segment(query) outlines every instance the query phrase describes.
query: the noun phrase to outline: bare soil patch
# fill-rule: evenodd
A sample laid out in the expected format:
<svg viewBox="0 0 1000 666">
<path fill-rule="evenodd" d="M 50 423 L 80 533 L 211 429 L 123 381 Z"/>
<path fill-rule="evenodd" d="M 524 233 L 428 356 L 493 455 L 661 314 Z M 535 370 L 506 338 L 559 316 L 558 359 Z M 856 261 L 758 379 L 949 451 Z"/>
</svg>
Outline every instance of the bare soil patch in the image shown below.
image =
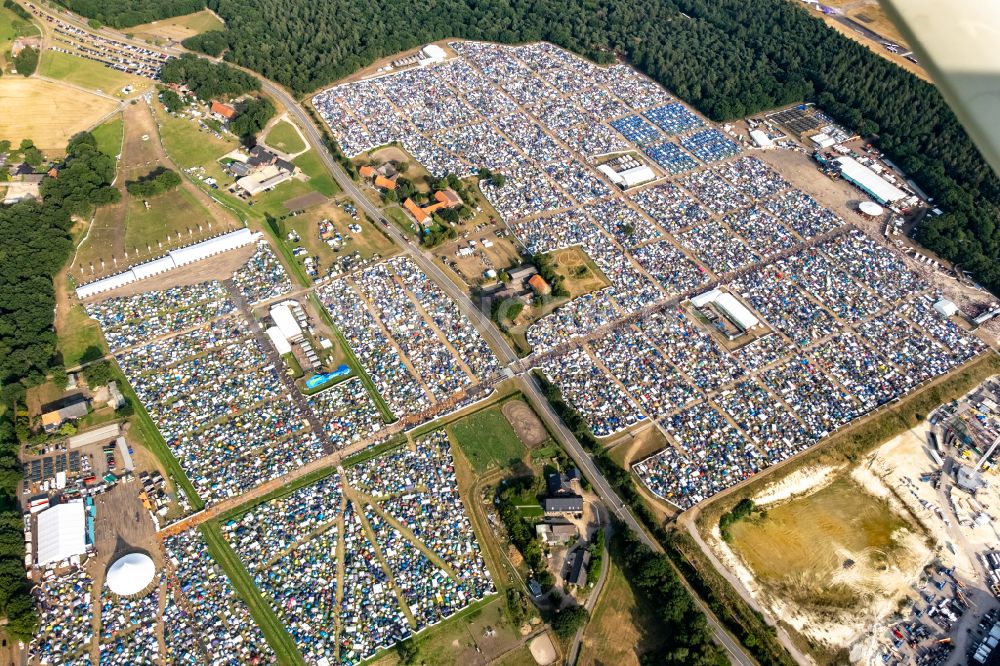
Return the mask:
<svg viewBox="0 0 1000 666">
<path fill-rule="evenodd" d="M 502 412 L 514 430 L 519 439 L 528 447 L 534 447 L 548 440 L 548 433 L 536 415 L 527 404 L 516 399 L 503 405 Z"/>
<path fill-rule="evenodd" d="M 285 201 L 283 204 L 289 211 L 297 211 L 326 203 L 329 198 L 315 191 Z"/>
<path fill-rule="evenodd" d="M 538 666 L 548 666 L 556 661 L 556 651 L 551 639 L 547 633 L 543 633 L 534 639 L 529 643 L 529 649 Z"/>
</svg>

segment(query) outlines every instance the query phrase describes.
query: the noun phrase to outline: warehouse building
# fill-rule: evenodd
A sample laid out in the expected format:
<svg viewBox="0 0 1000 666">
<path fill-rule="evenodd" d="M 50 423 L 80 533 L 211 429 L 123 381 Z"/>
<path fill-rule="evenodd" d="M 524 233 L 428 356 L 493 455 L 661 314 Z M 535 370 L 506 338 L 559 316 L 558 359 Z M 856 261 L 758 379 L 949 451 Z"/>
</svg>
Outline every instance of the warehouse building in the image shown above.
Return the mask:
<svg viewBox="0 0 1000 666">
<path fill-rule="evenodd" d="M 841 176 L 847 181 L 853 184 L 873 198 L 878 203 L 884 205 L 906 198 L 907 194 L 852 158 L 845 156 L 835 158 L 834 162 L 839 165 Z"/>
<path fill-rule="evenodd" d="M 86 552 L 85 539 L 85 518 L 83 500 L 75 500 L 56 505 L 38 514 L 38 533 L 37 564 L 41 566 L 51 563 L 62 561 Z"/>
</svg>

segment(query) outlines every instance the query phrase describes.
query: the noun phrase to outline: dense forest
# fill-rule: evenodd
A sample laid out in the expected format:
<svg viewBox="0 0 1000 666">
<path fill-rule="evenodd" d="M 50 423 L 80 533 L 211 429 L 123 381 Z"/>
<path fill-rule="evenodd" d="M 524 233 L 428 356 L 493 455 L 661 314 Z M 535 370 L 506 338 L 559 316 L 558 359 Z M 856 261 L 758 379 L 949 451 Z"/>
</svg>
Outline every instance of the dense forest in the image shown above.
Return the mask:
<svg viewBox="0 0 1000 666">
<path fill-rule="evenodd" d="M 204 0 L 116 0 L 112 3 L 105 0 L 60 0 L 63 5 L 75 12 L 116 28 L 123 28 L 199 11 L 205 7 Z"/>
<path fill-rule="evenodd" d="M 248 92 L 260 90 L 261 83 L 256 77 L 223 63 L 214 63 L 206 59 L 187 54 L 182 57 L 170 60 L 161 68 L 161 78 L 164 83 L 184 84 L 201 100 L 206 101 L 216 98 L 226 99 L 236 97 Z"/>
<path fill-rule="evenodd" d="M 267 124 L 277 111 L 269 99 L 262 97 L 252 97 L 237 105 L 238 116 L 229 123 L 229 130 L 250 145 L 256 141 L 249 141 L 258 134 Z"/>
<path fill-rule="evenodd" d="M 35 631 L 37 620 L 24 573 L 23 521 L 17 503 L 17 485 L 20 478 L 18 455 L 20 440 L 28 433 L 18 432 L 14 422 L 23 407 L 26 390 L 44 381 L 50 373 L 65 376 L 56 353 L 56 335 L 52 325 L 55 300 L 53 277 L 66 262 L 72 249 L 70 232 L 73 215 L 86 215 L 97 205 L 114 202 L 120 194 L 110 184 L 115 172 L 115 160 L 97 151 L 93 135 L 83 133 L 73 136 L 67 147 L 67 158 L 56 179 L 46 178 L 42 184 L 43 202 L 27 201 L 0 208 L 0 376 L 0 387 L 4 408 L 0 410 L 0 614 L 8 619 L 7 630 L 15 638 L 27 640 Z"/>
</svg>

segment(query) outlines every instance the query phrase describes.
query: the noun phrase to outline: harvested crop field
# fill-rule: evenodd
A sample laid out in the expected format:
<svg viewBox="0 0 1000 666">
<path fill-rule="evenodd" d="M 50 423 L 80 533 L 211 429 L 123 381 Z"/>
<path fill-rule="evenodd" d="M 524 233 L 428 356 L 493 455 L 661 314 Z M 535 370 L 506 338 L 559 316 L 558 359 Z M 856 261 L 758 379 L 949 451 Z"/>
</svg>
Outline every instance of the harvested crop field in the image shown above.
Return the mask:
<svg viewBox="0 0 1000 666">
<path fill-rule="evenodd" d="M 69 138 L 74 134 L 92 127 L 118 107 L 114 101 L 64 86 L 35 78 L 5 76 L 0 79 L 0 96 L 4 101 L 5 112 L 0 115 L 0 138 L 11 140 L 15 145 L 25 138 L 30 138 L 43 151 L 49 153 L 62 153 Z"/>
<path fill-rule="evenodd" d="M 329 198 L 318 192 L 312 192 L 284 201 L 283 204 L 289 211 L 298 211 L 322 204 L 328 201 Z"/>
<path fill-rule="evenodd" d="M 174 40 L 179 41 L 203 32 L 226 29 L 224 23 L 213 13 L 206 9 L 202 11 L 134 26 L 128 30 L 136 39 L 153 40 Z"/>
</svg>

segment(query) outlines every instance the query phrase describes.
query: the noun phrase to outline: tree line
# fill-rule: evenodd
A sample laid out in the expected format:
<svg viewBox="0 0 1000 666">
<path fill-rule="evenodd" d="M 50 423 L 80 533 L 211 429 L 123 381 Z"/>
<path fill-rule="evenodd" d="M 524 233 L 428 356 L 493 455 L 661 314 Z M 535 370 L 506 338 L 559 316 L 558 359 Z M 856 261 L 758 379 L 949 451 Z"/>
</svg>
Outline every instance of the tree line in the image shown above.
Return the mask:
<svg viewBox="0 0 1000 666">
<path fill-rule="evenodd" d="M 80 133 L 71 138 L 67 147 L 67 157 L 56 179 L 46 177 L 41 186 L 42 202 L 31 200 L 0 208 L 0 322 L 0 392 L 5 408 L 0 411 L 0 614 L 7 618 L 7 632 L 16 639 L 29 640 L 37 628 L 37 618 L 24 571 L 23 523 L 17 501 L 17 487 L 21 477 L 19 458 L 20 443 L 15 426 L 16 415 L 22 409 L 27 388 L 43 383 L 49 375 L 66 378 L 56 348 L 57 341 L 53 323 L 55 296 L 53 277 L 67 261 L 72 249 L 71 230 L 74 216 L 87 216 L 95 206 L 116 201 L 120 193 L 110 185 L 115 173 L 115 160 L 97 151 L 96 139 L 88 133 Z"/>
<path fill-rule="evenodd" d="M 206 6 L 204 0 L 117 0 L 110 2 L 103 0 L 59 0 L 60 4 L 74 12 L 115 28 L 124 28 L 200 11 Z"/>
<path fill-rule="evenodd" d="M 184 54 L 183 56 L 170 60 L 162 66 L 160 75 L 164 83 L 186 85 L 201 101 L 208 101 L 214 98 L 222 98 L 227 99 L 240 96 L 246 93 L 260 90 L 261 86 L 259 79 L 247 73 L 223 63 L 216 63 L 191 54 Z"/>
<path fill-rule="evenodd" d="M 159 167 L 138 180 L 126 183 L 126 190 L 130 195 L 140 197 L 152 197 L 166 192 L 179 186 L 182 181 L 180 175 L 174 171 L 163 167 Z"/>
</svg>

